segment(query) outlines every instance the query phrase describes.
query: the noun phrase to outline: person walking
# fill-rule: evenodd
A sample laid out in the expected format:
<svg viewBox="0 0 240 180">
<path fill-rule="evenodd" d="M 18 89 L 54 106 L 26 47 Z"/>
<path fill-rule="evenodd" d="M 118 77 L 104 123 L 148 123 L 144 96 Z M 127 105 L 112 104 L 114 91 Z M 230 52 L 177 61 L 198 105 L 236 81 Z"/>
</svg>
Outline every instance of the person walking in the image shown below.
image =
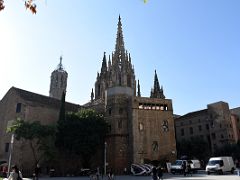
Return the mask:
<svg viewBox="0 0 240 180">
<path fill-rule="evenodd" d="M 186 161 L 184 161 L 183 160 L 182 169 L 184 176 L 186 176 Z"/>
<path fill-rule="evenodd" d="M 161 167 L 160 165 L 157 169 L 157 175 L 159 180 L 163 180 L 163 172 Z"/>
<path fill-rule="evenodd" d="M 154 167 L 152 169 L 152 180 L 158 180 L 157 169 L 158 168 Z"/>
<path fill-rule="evenodd" d="M 108 180 L 114 180 L 114 174 L 112 168 L 108 174 Z"/>
<path fill-rule="evenodd" d="M 9 176 L 8 179 L 9 180 L 22 180 L 22 175 L 17 166 L 15 165 L 13 166 L 12 167 L 12 171 Z"/>
<path fill-rule="evenodd" d="M 35 176 L 35 180 L 38 180 L 39 178 L 40 168 L 39 164 L 37 164 L 34 171 Z"/>
</svg>

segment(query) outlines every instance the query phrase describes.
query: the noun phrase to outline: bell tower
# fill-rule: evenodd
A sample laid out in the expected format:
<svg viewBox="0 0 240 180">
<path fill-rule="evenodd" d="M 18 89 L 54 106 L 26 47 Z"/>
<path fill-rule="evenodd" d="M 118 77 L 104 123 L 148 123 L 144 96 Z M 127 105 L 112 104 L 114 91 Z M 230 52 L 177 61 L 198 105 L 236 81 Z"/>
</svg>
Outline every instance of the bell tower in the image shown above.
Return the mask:
<svg viewBox="0 0 240 180">
<path fill-rule="evenodd" d="M 67 80 L 68 74 L 64 69 L 63 65 L 62 64 L 62 56 L 60 56 L 60 61 L 57 67 L 51 74 L 51 78 L 50 87 L 49 96 L 57 99 L 61 99 L 63 91 L 64 92 L 66 93 L 67 84 Z"/>
</svg>

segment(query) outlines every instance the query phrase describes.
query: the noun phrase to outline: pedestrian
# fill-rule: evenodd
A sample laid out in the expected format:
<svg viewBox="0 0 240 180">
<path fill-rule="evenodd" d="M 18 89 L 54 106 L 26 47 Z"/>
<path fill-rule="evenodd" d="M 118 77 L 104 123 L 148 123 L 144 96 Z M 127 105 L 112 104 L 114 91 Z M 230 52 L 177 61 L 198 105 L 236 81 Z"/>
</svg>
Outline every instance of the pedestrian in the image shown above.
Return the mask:
<svg viewBox="0 0 240 180">
<path fill-rule="evenodd" d="M 152 169 L 152 180 L 158 180 L 157 169 L 158 168 L 154 167 Z"/>
<path fill-rule="evenodd" d="M 188 161 L 186 164 L 186 173 L 192 176 L 191 165 L 190 161 L 189 163 Z"/>
<path fill-rule="evenodd" d="M 161 167 L 160 165 L 157 169 L 157 175 L 159 180 L 163 180 L 163 172 Z"/>
<path fill-rule="evenodd" d="M 114 174 L 112 168 L 108 174 L 108 180 L 114 180 Z"/>
<path fill-rule="evenodd" d="M 34 175 L 35 173 L 35 180 L 38 180 L 39 179 L 40 167 L 38 163 L 35 168 Z"/>
<path fill-rule="evenodd" d="M 183 161 L 182 166 L 182 171 L 185 177 L 186 175 L 186 161 Z"/>
<path fill-rule="evenodd" d="M 8 179 L 9 180 L 22 180 L 22 175 L 17 166 L 15 165 L 13 166 L 12 167 L 12 171 L 9 176 Z"/>
<path fill-rule="evenodd" d="M 99 167 L 97 167 L 96 174 L 96 179 L 99 180 L 100 175 L 100 171 Z"/>
</svg>

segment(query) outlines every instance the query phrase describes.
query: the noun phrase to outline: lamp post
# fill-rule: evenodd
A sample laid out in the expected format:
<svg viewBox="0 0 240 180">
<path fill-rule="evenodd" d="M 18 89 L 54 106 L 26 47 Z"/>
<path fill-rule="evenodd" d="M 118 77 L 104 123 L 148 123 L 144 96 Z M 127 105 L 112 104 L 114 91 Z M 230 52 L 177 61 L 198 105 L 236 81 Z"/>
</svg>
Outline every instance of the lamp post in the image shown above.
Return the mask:
<svg viewBox="0 0 240 180">
<path fill-rule="evenodd" d="M 7 176 L 8 178 L 10 174 L 10 170 L 12 157 L 13 146 L 14 140 L 14 134 L 12 134 L 11 137 L 10 149 L 8 163 L 8 171 Z"/>
<path fill-rule="evenodd" d="M 105 142 L 104 145 L 104 175 L 106 175 L 106 168 L 107 162 L 106 162 L 107 148 L 107 142 Z"/>
</svg>

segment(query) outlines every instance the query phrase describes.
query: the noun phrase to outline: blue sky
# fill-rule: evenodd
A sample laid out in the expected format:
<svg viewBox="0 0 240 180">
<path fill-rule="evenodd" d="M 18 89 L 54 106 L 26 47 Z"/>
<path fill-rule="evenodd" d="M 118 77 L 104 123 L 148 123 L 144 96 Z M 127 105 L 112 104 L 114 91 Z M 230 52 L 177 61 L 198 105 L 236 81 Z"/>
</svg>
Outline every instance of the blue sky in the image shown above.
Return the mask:
<svg viewBox="0 0 240 180">
<path fill-rule="evenodd" d="M 64 1 L 54 0 L 36 1 L 38 8 L 37 14 L 33 15 L 24 8 L 23 1 L 13 0 L 6 0 L 5 4 L 6 8 L 0 14 L 0 99 L 4 96 L 8 89 L 13 86 L 44 95 L 49 95 L 50 77 L 51 73 L 56 67 L 59 62 L 59 57 L 63 54 L 63 64 L 68 73 L 67 101 L 83 104 L 90 100 L 90 92 L 95 83 L 97 71 L 100 71 L 101 63 L 104 51 L 109 55 L 114 50 L 116 36 L 118 16 L 120 14 L 122 18 L 125 48 L 130 52 L 135 69 L 136 80 L 140 80 L 142 96 L 149 96 L 153 84 L 154 72 L 156 68 L 160 83 L 163 87 L 166 98 L 173 100 L 174 113 L 182 115 L 186 113 L 206 108 L 207 104 L 219 101 L 224 101 L 229 103 L 230 108 L 240 107 L 239 99 L 240 85 L 239 81 L 240 57 L 240 10 L 240 0 L 150 0 L 146 5 L 140 0 L 78 0 Z"/>
</svg>

